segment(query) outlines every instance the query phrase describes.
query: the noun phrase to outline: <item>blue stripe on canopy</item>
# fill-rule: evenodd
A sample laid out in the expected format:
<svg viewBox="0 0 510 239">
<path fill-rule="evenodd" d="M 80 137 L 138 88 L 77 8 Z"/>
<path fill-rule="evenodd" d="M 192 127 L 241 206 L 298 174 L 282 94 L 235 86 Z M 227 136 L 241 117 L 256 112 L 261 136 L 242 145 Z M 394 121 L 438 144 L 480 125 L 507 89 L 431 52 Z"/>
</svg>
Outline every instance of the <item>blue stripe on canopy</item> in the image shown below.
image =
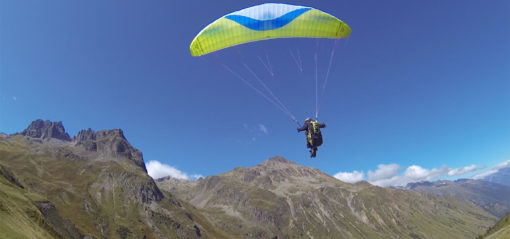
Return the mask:
<svg viewBox="0 0 510 239">
<path fill-rule="evenodd" d="M 238 15 L 228 15 L 224 17 L 244 26 L 250 29 L 257 31 L 261 31 L 272 30 L 280 28 L 286 25 L 307 11 L 311 10 L 311 8 L 300 8 L 302 9 L 297 9 L 277 18 L 268 20 L 257 20 L 249 17 Z"/>
</svg>

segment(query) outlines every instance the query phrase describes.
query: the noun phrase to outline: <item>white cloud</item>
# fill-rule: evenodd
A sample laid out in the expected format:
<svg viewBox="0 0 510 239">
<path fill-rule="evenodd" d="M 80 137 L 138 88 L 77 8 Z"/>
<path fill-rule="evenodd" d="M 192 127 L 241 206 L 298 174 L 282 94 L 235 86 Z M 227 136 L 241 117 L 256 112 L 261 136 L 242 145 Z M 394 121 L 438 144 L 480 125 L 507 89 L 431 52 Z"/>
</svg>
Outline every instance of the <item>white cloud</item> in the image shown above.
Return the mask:
<svg viewBox="0 0 510 239">
<path fill-rule="evenodd" d="M 508 161 L 503 162 L 488 170 L 482 173 L 478 174 L 473 177 L 475 179 L 482 179 L 488 176 L 498 172 L 500 168 L 510 167 L 510 160 L 506 160 Z"/>
<path fill-rule="evenodd" d="M 412 181 L 408 178 L 402 176 L 396 175 L 390 178 L 380 179 L 376 181 L 369 181 L 371 184 L 383 187 L 398 186 L 404 186 L 407 184 L 411 182 Z"/>
<path fill-rule="evenodd" d="M 401 182 L 402 181 L 402 177 L 398 175 L 398 171 L 400 167 L 398 164 L 390 164 L 386 165 L 384 164 L 380 164 L 379 163 L 378 168 L 375 172 L 369 170 L 368 173 L 368 180 L 371 184 L 384 187 L 403 184 L 406 184 Z"/>
<path fill-rule="evenodd" d="M 194 174 L 189 176 L 194 180 L 197 180 L 201 178 L 206 178 L 202 175 L 198 174 Z"/>
<path fill-rule="evenodd" d="M 266 126 L 262 124 L 259 124 L 259 130 L 264 133 L 267 134 L 268 134 L 268 130 Z"/>
<path fill-rule="evenodd" d="M 404 186 L 412 182 L 427 181 L 436 180 L 445 177 L 459 176 L 460 175 L 478 170 L 477 165 L 472 165 L 459 168 L 451 168 L 444 166 L 437 168 L 427 169 L 417 165 L 412 165 L 406 168 L 403 173 L 399 173 L 400 165 L 396 164 L 379 164 L 377 170 L 373 171 L 369 170 L 367 174 L 368 182 L 374 185 L 385 187 L 394 186 Z M 334 175 L 334 177 L 346 182 L 356 182 L 364 179 L 364 173 L 362 172 L 355 171 L 351 173 L 347 172 L 340 172 Z M 510 161 L 508 161 L 508 165 L 510 165 Z"/>
<path fill-rule="evenodd" d="M 342 181 L 350 183 L 353 183 L 364 180 L 364 174 L 363 172 L 353 171 L 352 173 L 348 172 L 340 172 L 334 175 L 334 177 Z"/>
<path fill-rule="evenodd" d="M 449 173 L 448 171 L 448 176 L 453 176 L 460 175 L 471 172 L 477 170 L 478 170 L 478 168 L 477 166 L 473 164 L 473 165 L 463 167 L 463 168 L 450 169 Z"/>
<path fill-rule="evenodd" d="M 483 179 L 488 176 L 498 172 L 500 170 L 498 169 L 491 169 L 489 170 L 484 172 L 476 175 L 472 177 L 474 178 L 472 179 Z"/>
<path fill-rule="evenodd" d="M 371 171 L 368 171 L 368 182 L 369 182 L 374 185 L 385 187 L 390 186 L 401 185 L 406 184 L 406 182 L 402 182 L 403 178 L 403 177 L 398 175 L 398 169 L 401 167 L 397 164 L 390 164 L 386 165 L 382 164 L 378 164 L 378 168 L 375 172 Z"/>
<path fill-rule="evenodd" d="M 195 180 L 201 177 L 203 178 L 203 176 L 198 174 L 191 175 L 191 176 L 183 172 L 172 166 L 156 161 L 153 160 L 146 163 L 146 167 L 149 175 L 150 176 L 154 179 L 156 179 L 168 176 L 179 179 L 183 179 L 188 180 L 194 179 Z"/>
<path fill-rule="evenodd" d="M 499 169 L 507 167 L 510 167 L 510 160 L 508 160 L 504 162 L 502 163 L 501 163 L 497 166 L 498 168 Z"/>
<path fill-rule="evenodd" d="M 442 166 L 442 167 L 438 169 L 434 168 L 429 170 L 416 165 L 412 165 L 405 170 L 404 176 L 412 181 L 416 182 L 417 181 L 421 181 L 437 179 L 443 176 L 448 174 L 449 170 L 449 168 L 445 166 Z"/>
<path fill-rule="evenodd" d="M 388 165 L 380 164 L 379 163 L 378 168 L 375 172 L 369 170 L 368 173 L 368 180 L 371 181 L 376 181 L 384 179 L 388 179 L 393 177 L 397 175 L 400 166 L 396 164 L 390 164 Z"/>
</svg>

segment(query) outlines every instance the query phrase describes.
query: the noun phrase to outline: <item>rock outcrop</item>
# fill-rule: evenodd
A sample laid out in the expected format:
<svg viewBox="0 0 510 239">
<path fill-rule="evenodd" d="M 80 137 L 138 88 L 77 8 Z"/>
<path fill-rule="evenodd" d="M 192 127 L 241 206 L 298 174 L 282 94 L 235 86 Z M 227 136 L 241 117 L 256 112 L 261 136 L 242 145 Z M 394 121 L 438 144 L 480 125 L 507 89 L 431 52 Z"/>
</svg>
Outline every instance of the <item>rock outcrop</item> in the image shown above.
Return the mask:
<svg viewBox="0 0 510 239">
<path fill-rule="evenodd" d="M 52 122 L 48 120 L 44 121 L 39 119 L 32 122 L 21 134 L 33 138 L 37 138 L 47 140 L 54 138 L 54 139 L 58 139 L 66 141 L 71 141 L 71 139 L 67 133 L 66 133 L 64 128 L 62 122 Z"/>
<path fill-rule="evenodd" d="M 126 158 L 133 161 L 138 166 L 147 172 L 141 152 L 130 145 L 121 129 L 105 130 L 101 130 L 96 132 L 90 128 L 86 130 L 81 130 L 75 137 L 71 138 L 64 128 L 62 122 L 50 122 L 52 121 L 39 119 L 32 122 L 25 130 L 20 133 L 21 135 L 36 139 L 45 140 L 56 139 L 68 142 L 71 141 L 88 151 L 97 152 L 101 153 L 103 157 L 116 158 Z"/>
<path fill-rule="evenodd" d="M 142 168 L 147 172 L 144 161 L 143 160 L 142 153 L 130 145 L 130 144 L 125 137 L 121 129 L 105 130 L 95 132 L 89 128 L 89 129 L 80 131 L 73 139 L 77 146 L 81 146 L 90 151 L 99 152 L 108 157 L 112 157 L 117 158 L 117 157 L 126 158 L 133 161 L 136 165 Z"/>
</svg>

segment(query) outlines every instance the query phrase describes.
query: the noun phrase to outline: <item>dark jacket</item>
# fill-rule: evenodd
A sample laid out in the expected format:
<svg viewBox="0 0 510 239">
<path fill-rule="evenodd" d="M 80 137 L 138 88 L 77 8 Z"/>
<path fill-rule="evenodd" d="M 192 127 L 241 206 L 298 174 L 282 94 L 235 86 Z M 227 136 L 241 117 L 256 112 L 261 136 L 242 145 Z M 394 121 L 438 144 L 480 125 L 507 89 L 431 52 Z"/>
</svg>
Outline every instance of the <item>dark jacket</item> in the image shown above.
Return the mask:
<svg viewBox="0 0 510 239">
<path fill-rule="evenodd" d="M 312 121 L 307 121 L 309 122 L 305 122 L 303 126 L 297 129 L 299 131 L 297 132 L 306 131 L 307 143 L 308 148 L 320 146 L 322 143 L 322 135 L 320 131 L 321 130 L 314 131 Z M 323 128 L 326 126 L 325 124 L 317 123 L 318 128 Z"/>
</svg>

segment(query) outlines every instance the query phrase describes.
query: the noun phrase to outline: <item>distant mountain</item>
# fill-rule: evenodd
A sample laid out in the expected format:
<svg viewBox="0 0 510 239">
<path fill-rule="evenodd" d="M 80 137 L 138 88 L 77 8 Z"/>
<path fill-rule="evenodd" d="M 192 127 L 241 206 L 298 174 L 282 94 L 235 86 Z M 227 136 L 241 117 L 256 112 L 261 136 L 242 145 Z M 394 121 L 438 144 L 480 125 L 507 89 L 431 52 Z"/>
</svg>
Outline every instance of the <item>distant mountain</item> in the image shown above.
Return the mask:
<svg viewBox="0 0 510 239">
<path fill-rule="evenodd" d="M 187 195 L 193 188 L 199 182 L 189 180 L 173 178 L 173 177 L 168 176 L 166 177 L 160 178 L 155 180 L 156 183 L 161 190 L 169 192 L 174 195 Z M 198 180 L 202 180 L 202 178 Z"/>
<path fill-rule="evenodd" d="M 377 187 L 364 182 L 353 184 L 344 183 L 316 169 L 304 167 L 280 157 L 273 157 L 261 164 L 250 168 L 240 167 L 228 172 L 189 183 L 181 183 L 175 179 L 158 180 L 157 184 L 162 190 L 166 190 L 194 206 L 202 212 L 217 226 L 238 238 L 422 238 L 473 238 L 484 233 L 486 229 L 495 222 L 495 217 L 475 205 L 453 197 L 435 196 L 414 191 L 399 190 Z"/>
<path fill-rule="evenodd" d="M 505 168 L 500 168 L 496 173 L 489 175 L 483 178 L 483 180 L 495 183 L 503 184 L 509 186 L 510 186 L 510 167 L 503 167 Z"/>
<path fill-rule="evenodd" d="M 61 122 L 54 122 L 37 120 L 21 133 L 0 137 L 0 238 L 230 238 L 229 236 L 210 223 L 196 210 L 186 203 L 178 200 L 171 194 L 161 192 L 151 177 L 147 175 L 141 152 L 131 146 L 120 129 L 99 131 L 87 130 L 81 131 L 72 139 L 65 131 Z"/>
<path fill-rule="evenodd" d="M 460 198 L 471 202 L 483 208 L 492 214 L 497 216 L 499 218 L 505 216 L 510 210 L 510 187 L 500 184 L 479 180 L 462 179 L 454 181 L 449 181 L 445 180 L 433 182 L 428 182 L 410 183 L 405 187 L 405 189 L 418 191 L 438 195 L 447 195 Z"/>
</svg>

